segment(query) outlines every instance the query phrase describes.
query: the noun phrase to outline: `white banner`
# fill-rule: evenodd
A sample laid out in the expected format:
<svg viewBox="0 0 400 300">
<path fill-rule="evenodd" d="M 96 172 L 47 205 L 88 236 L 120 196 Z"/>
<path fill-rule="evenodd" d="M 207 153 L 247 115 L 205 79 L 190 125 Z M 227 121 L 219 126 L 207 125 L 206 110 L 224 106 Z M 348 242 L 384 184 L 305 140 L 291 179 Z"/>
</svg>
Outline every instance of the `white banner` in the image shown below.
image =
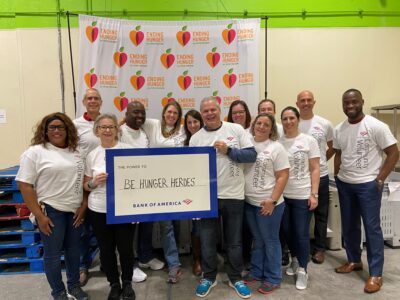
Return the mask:
<svg viewBox="0 0 400 300">
<path fill-rule="evenodd" d="M 77 92 L 77 116 L 81 116 L 85 111 L 81 101 L 86 88 L 93 87 L 99 90 L 103 99 L 102 112 L 114 113 L 119 117 L 123 116 L 128 103 L 135 100 L 141 101 L 147 109 L 148 117 L 160 118 L 162 108 L 168 101 L 175 100 L 181 104 L 184 113 L 191 109 L 199 109 L 200 100 L 211 95 L 218 96 L 225 117 L 232 101 L 239 99 L 246 101 L 251 109 L 259 102 L 259 41 L 260 19 L 227 20 L 219 21 L 189 21 L 185 22 L 123 20 L 80 15 L 79 20 L 80 33 L 79 44 L 79 58 Z"/>
</svg>

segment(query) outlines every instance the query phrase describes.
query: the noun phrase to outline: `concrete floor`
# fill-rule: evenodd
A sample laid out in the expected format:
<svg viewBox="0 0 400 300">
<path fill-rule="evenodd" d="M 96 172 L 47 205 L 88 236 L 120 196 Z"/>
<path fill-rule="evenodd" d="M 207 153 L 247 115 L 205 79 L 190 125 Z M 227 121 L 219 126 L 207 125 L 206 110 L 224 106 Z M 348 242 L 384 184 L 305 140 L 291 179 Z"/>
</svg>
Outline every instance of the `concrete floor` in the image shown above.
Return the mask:
<svg viewBox="0 0 400 300">
<path fill-rule="evenodd" d="M 345 254 L 344 250 L 336 251 L 328 251 L 325 263 L 321 265 L 317 265 L 311 262 L 309 266 L 309 288 L 304 291 L 296 291 L 293 277 L 284 275 L 284 279 L 281 288 L 266 296 L 257 292 L 257 285 L 250 286 L 253 292 L 252 299 L 333 299 L 337 300 L 350 299 L 400 299 L 400 249 L 385 248 L 384 285 L 379 293 L 368 295 L 363 292 L 364 282 L 368 276 L 367 270 L 344 275 L 335 273 L 333 268 L 345 262 Z M 193 294 L 198 280 L 191 272 L 191 261 L 190 256 L 182 256 L 182 261 L 184 272 L 180 282 L 175 285 L 166 284 L 167 270 L 155 271 L 147 271 L 148 279 L 142 283 L 134 284 L 137 300 L 149 300 L 168 299 L 179 300 L 200 299 Z M 0 300 L 35 299 L 51 299 L 49 286 L 44 274 L 27 274 L 25 275 L 8 275 L 0 276 Z M 107 299 L 109 288 L 105 276 L 99 270 L 98 263 L 91 271 L 91 277 L 84 290 L 88 292 L 92 300 Z M 218 284 L 207 297 L 207 299 L 221 300 L 232 299 L 240 299 L 227 284 L 227 276 L 222 271 L 218 276 Z M 366 266 L 366 256 L 364 250 L 363 261 Z"/>
</svg>

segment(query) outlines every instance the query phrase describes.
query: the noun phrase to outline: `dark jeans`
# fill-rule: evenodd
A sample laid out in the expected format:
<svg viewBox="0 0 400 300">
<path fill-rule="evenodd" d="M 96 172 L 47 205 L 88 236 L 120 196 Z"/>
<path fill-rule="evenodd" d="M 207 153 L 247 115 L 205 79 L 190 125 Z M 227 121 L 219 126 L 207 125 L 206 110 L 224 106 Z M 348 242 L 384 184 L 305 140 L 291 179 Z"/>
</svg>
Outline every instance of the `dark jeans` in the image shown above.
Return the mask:
<svg viewBox="0 0 400 300">
<path fill-rule="evenodd" d="M 232 284 L 241 279 L 241 272 L 243 269 L 242 246 L 242 226 L 244 202 L 243 200 L 228 199 L 218 199 L 218 204 L 219 214 L 222 218 L 223 232 L 225 247 L 227 254 L 228 263 L 227 268 L 227 274 Z M 209 218 L 200 220 L 201 258 L 202 268 L 204 274 L 204 278 L 213 281 L 215 281 L 217 274 L 217 255 L 218 229 L 219 223 L 217 218 Z"/>
<path fill-rule="evenodd" d="M 98 241 L 100 252 L 100 256 L 101 264 L 105 272 L 110 285 L 120 282 L 116 253 L 115 254 L 116 248 L 118 251 L 122 274 L 121 275 L 122 282 L 131 282 L 133 273 L 134 259 L 133 239 L 134 233 L 134 225 L 130 223 L 124 224 L 112 224 L 108 225 L 106 222 L 106 214 L 94 212 L 89 209 L 88 214 L 89 220 L 93 227 L 94 232 Z"/>
<path fill-rule="evenodd" d="M 74 213 L 59 211 L 48 205 L 45 205 L 46 207 L 47 216 L 51 219 L 54 225 L 51 229 L 52 233 L 48 236 L 41 233 L 41 239 L 43 244 L 44 252 L 43 258 L 46 276 L 52 290 L 52 295 L 56 296 L 66 289 L 62 280 L 61 267 L 61 257 L 64 251 L 66 269 L 67 283 L 68 289 L 71 289 L 79 285 L 79 268 L 80 254 L 79 243 L 82 230 L 82 226 L 75 228 L 73 225 L 74 220 L 73 219 Z"/>
<path fill-rule="evenodd" d="M 382 191 L 378 189 L 375 181 L 358 184 L 351 184 L 343 182 L 339 179 L 335 178 L 338 191 L 341 211 L 342 231 L 347 257 L 349 262 L 361 262 L 361 251 L 360 247 L 361 241 L 361 217 L 363 222 L 365 230 L 367 251 L 367 257 L 370 276 L 382 276 L 384 260 L 384 241 L 380 223 L 380 212 Z"/>
<path fill-rule="evenodd" d="M 318 200 L 318 205 L 314 211 L 314 216 L 315 222 L 314 233 L 315 241 L 314 250 L 322 251 L 326 250 L 327 226 L 328 221 L 329 199 L 329 176 L 327 175 L 320 178 L 320 182 L 318 192 L 319 197 Z"/>
<path fill-rule="evenodd" d="M 93 256 L 95 252 L 98 247 L 97 242 L 97 240 L 94 234 L 93 229 L 91 225 L 88 220 L 87 218 L 83 224 L 83 228 L 80 240 L 80 269 L 83 270 L 89 270 L 92 264 Z"/>
<path fill-rule="evenodd" d="M 299 266 L 307 270 L 307 266 L 309 258 L 310 248 L 309 227 L 311 215 L 311 211 L 309 211 L 308 200 L 302 200 L 290 199 L 285 197 L 285 208 L 283 218 L 283 225 L 285 234 L 291 255 L 293 257 L 297 257 L 299 262 Z"/>
<path fill-rule="evenodd" d="M 253 277 L 265 282 L 276 285 L 281 284 L 282 279 L 281 262 L 282 258 L 281 247 L 279 236 L 280 226 L 285 206 L 284 202 L 278 205 L 274 208 L 272 215 L 265 216 L 260 214 L 261 208 L 247 203 L 245 203 L 245 213 L 247 221 L 252 233 L 253 239 L 253 248 L 251 254 L 251 268 L 250 272 Z"/>
</svg>

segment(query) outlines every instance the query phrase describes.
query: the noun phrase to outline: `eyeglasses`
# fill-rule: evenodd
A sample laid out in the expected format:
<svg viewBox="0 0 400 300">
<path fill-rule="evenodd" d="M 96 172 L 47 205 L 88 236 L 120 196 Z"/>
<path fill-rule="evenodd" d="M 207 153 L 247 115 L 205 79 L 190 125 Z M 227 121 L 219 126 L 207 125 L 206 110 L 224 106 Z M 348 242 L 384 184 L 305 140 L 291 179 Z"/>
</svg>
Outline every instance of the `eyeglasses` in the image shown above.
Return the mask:
<svg viewBox="0 0 400 300">
<path fill-rule="evenodd" d="M 57 131 L 55 130 L 61 131 L 65 131 L 66 129 L 67 128 L 63 125 L 49 125 L 47 129 L 49 131 Z"/>
<path fill-rule="evenodd" d="M 232 112 L 232 115 L 239 115 L 240 114 L 241 115 L 246 113 L 246 111 L 244 110 L 240 110 L 238 111 Z"/>
<path fill-rule="evenodd" d="M 85 98 L 88 100 L 92 100 L 97 101 L 101 100 L 100 97 L 94 96 L 90 96 Z"/>
<path fill-rule="evenodd" d="M 108 130 L 112 130 L 117 128 L 117 126 L 107 126 L 103 125 L 101 126 L 97 126 L 97 128 L 103 131 L 106 131 L 108 128 Z"/>
</svg>

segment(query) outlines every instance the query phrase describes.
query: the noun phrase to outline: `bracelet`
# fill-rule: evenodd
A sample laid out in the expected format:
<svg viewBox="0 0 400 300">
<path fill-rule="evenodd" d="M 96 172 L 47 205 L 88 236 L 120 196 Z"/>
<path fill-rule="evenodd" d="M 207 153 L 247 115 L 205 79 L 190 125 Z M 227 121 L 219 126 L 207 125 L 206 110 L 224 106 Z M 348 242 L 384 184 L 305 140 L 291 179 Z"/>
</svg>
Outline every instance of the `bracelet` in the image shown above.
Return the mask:
<svg viewBox="0 0 400 300">
<path fill-rule="evenodd" d="M 98 187 L 93 185 L 93 180 L 90 180 L 87 184 L 88 188 L 91 190 L 96 189 L 94 188 Z"/>
</svg>

